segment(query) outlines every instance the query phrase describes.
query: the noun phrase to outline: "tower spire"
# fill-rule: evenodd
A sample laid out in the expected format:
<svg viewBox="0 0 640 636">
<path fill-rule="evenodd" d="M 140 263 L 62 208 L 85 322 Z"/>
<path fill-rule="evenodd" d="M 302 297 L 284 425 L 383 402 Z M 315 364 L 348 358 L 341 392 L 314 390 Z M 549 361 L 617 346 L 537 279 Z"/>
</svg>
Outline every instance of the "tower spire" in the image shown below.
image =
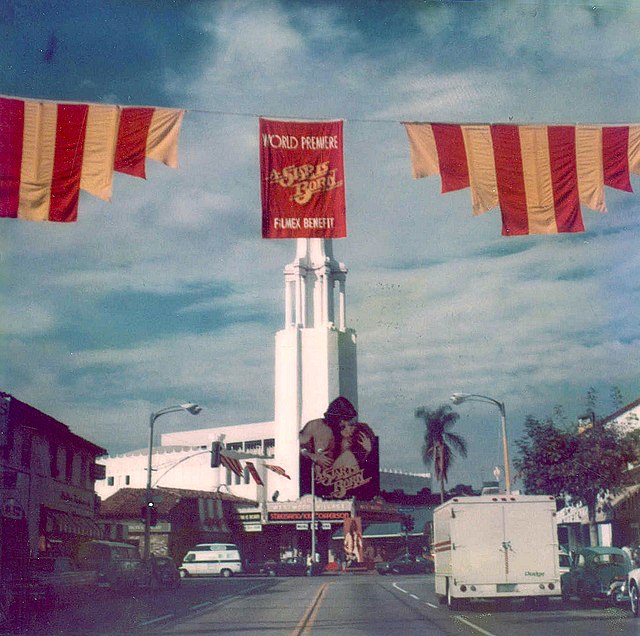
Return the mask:
<svg viewBox="0 0 640 636">
<path fill-rule="evenodd" d="M 295 327 L 310 328 L 324 326 L 334 327 L 341 331 L 346 331 L 346 282 L 347 268 L 334 258 L 331 239 L 297 239 L 296 254 L 295 259 L 285 267 L 285 328 Z M 336 283 L 338 294 L 338 307 L 335 302 Z"/>
<path fill-rule="evenodd" d="M 276 459 L 292 478 L 287 484 L 279 484 L 281 500 L 297 500 L 299 484 L 299 431 L 308 420 L 323 416 L 330 402 L 339 396 L 344 396 L 357 408 L 358 401 L 357 380 L 356 333 L 346 325 L 346 282 L 347 268 L 334 258 L 331 239 L 297 239 L 295 259 L 284 267 L 285 291 L 285 326 L 276 335 L 275 360 L 275 415 Z"/>
</svg>

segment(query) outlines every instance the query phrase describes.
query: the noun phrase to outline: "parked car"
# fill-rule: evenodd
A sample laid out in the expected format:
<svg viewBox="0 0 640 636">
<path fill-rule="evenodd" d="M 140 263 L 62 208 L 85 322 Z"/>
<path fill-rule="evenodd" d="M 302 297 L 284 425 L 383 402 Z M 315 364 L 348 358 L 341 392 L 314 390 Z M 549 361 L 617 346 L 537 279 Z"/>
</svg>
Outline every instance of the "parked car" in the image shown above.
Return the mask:
<svg viewBox="0 0 640 636">
<path fill-rule="evenodd" d="M 167 556 L 152 556 L 149 560 L 149 573 L 150 585 L 153 587 L 164 587 L 175 588 L 179 587 L 181 579 L 181 574 L 176 564 L 173 559 Z"/>
<path fill-rule="evenodd" d="M 633 614 L 636 618 L 640 617 L 640 568 L 634 568 L 628 572 L 627 583 L 626 587 L 630 602 L 630 607 Z"/>
<path fill-rule="evenodd" d="M 80 569 L 86 571 L 97 571 L 98 586 L 111 588 L 117 591 L 129 588 L 144 587 L 149 585 L 148 570 L 141 558 L 137 548 L 130 544 L 110 541 L 92 540 L 79 546 L 77 560 Z"/>
<path fill-rule="evenodd" d="M 566 600 L 576 595 L 583 600 L 608 597 L 612 582 L 619 577 L 625 577 L 632 566 L 631 561 L 626 553 L 621 549 L 613 547 L 582 547 L 575 552 L 569 572 L 562 575 L 561 580 L 562 597 Z"/>
<path fill-rule="evenodd" d="M 97 570 L 80 570 L 72 558 L 59 556 L 57 557 L 42 557 L 30 559 L 25 577 L 21 581 L 19 592 L 27 595 L 30 600 L 51 603 L 73 602 L 78 596 L 87 594 L 97 589 Z"/>
<path fill-rule="evenodd" d="M 279 561 L 273 560 L 269 560 L 262 562 L 246 563 L 243 572 L 249 574 L 267 576 L 305 576 L 308 572 L 308 567 L 305 559 L 298 557 L 290 557 Z"/>
<path fill-rule="evenodd" d="M 571 567 L 571 558 L 570 554 L 566 551 L 560 548 L 559 553 L 559 572 L 561 576 L 564 574 L 569 572 Z"/>
<path fill-rule="evenodd" d="M 383 575 L 391 573 L 400 574 L 424 574 L 432 572 L 434 569 L 433 562 L 429 559 L 420 556 L 406 555 L 402 555 L 388 562 L 380 562 L 375 564 L 375 568 L 377 572 Z"/>
</svg>

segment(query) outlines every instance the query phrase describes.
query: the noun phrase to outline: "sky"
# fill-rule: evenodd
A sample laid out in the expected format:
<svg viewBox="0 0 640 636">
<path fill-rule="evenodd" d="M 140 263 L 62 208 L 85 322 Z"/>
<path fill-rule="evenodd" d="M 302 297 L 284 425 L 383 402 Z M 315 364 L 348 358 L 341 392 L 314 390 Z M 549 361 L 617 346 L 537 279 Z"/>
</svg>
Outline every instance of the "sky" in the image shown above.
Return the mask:
<svg viewBox="0 0 640 636">
<path fill-rule="evenodd" d="M 0 388 L 68 425 L 74 431 L 115 454 L 146 446 L 149 414 L 171 404 L 193 401 L 204 407 L 197 419 L 183 412 L 164 416 L 155 426 L 165 432 L 273 419 L 274 334 L 284 326 L 284 266 L 296 256 L 294 240 L 262 240 L 257 117 L 343 119 L 348 237 L 332 241 L 334 254 L 347 268 L 347 322 L 358 333 L 359 415 L 379 434 L 382 467 L 422 472 L 423 423 L 414 417 L 416 407 L 438 408 L 456 391 L 486 395 L 505 403 L 512 463 L 526 416 L 549 417 L 559 405 L 569 423 L 585 412 L 587 390 L 597 389 L 597 412 L 603 416 L 618 408 L 611 389 L 618 388 L 625 404 L 639 398 L 640 322 L 636 314 L 640 303 L 640 195 L 606 189 L 608 214 L 583 209 L 585 233 L 502 238 L 499 209 L 472 218 L 469 190 L 441 195 L 439 176 L 413 181 L 404 121 L 520 123 L 627 123 L 640 121 L 640 6 L 635 0 L 603 2 L 440 2 L 136 1 L 17 0 L 0 3 L 0 95 L 19 97 L 187 109 L 180 138 L 178 170 L 148 161 L 146 180 L 116 174 L 111 203 L 81 193 L 78 223 L 59 224 L 0 219 Z M 461 415 L 455 430 L 468 441 L 469 457 L 453 463 L 448 485 L 491 480 L 494 465 L 503 464 L 498 409 L 490 403 L 468 402 L 453 408 Z M 632 187 L 640 192 L 640 178 L 632 176 Z"/>
</svg>

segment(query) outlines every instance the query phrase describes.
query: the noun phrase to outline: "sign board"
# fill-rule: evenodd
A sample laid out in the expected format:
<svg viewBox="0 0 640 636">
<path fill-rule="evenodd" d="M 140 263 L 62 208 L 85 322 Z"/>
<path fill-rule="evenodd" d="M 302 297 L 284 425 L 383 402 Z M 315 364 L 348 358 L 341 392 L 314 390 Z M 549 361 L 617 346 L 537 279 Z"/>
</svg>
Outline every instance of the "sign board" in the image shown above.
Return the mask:
<svg viewBox="0 0 640 636">
<path fill-rule="evenodd" d="M 242 525 L 245 532 L 261 532 L 262 530 L 262 524 L 260 523 L 247 523 Z"/>
<path fill-rule="evenodd" d="M 1 509 L 0 507 L 1 516 L 7 519 L 18 520 L 23 519 L 25 515 L 24 510 L 21 504 L 13 497 L 9 497 L 1 502 Z"/>
<path fill-rule="evenodd" d="M 312 516 L 310 511 L 286 511 L 278 512 L 272 511 L 268 513 L 268 522 L 282 522 L 280 523 L 310 521 Z M 316 511 L 315 516 L 316 520 L 321 521 L 327 521 L 342 522 L 345 518 L 349 518 L 351 515 L 349 511 L 344 510 L 342 511 Z"/>
<path fill-rule="evenodd" d="M 299 530 L 308 530 L 309 528 L 309 524 L 305 523 L 296 523 L 296 529 Z"/>
</svg>

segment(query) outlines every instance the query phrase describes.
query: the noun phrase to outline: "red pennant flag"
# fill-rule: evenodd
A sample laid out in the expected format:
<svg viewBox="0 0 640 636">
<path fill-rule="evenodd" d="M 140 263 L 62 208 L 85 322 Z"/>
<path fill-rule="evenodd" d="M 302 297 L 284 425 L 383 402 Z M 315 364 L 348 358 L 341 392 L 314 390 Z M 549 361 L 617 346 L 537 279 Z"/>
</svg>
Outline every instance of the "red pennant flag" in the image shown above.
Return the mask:
<svg viewBox="0 0 640 636">
<path fill-rule="evenodd" d="M 0 217 L 15 218 L 37 221 L 76 222 L 80 189 L 108 201 L 111 196 L 113 171 L 144 177 L 144 163 L 147 158 L 160 161 L 171 167 L 177 167 L 177 149 L 179 133 L 184 111 L 152 108 L 124 108 L 113 105 L 85 104 L 68 104 L 0 97 Z"/>
<path fill-rule="evenodd" d="M 265 467 L 270 470 L 288 479 L 292 479 L 291 478 L 282 467 L 276 465 L 264 464 Z"/>
<path fill-rule="evenodd" d="M 630 173 L 640 174 L 640 125 L 607 127 L 602 126 L 488 125 L 469 125 L 406 123 L 405 127 L 409 138 L 413 177 L 417 178 L 440 174 L 443 193 L 470 187 L 473 213 L 477 215 L 499 206 L 502 214 L 503 235 L 541 234 L 584 231 L 581 205 L 602 212 L 606 211 L 604 186 L 631 192 Z"/>
<path fill-rule="evenodd" d="M 248 461 L 247 460 L 246 465 L 250 474 L 253 478 L 256 483 L 257 484 L 262 486 L 264 484 L 259 474 L 258 473 L 256 468 L 253 462 Z"/>
<path fill-rule="evenodd" d="M 269 120 L 260 118 L 260 149 L 262 216 L 262 238 L 341 238 L 346 236 L 344 164 L 343 159 L 343 121 L 309 122 Z"/>
<path fill-rule="evenodd" d="M 243 474 L 243 470 L 240 461 L 225 454 L 221 454 L 220 459 L 221 464 L 241 478 Z"/>
</svg>

